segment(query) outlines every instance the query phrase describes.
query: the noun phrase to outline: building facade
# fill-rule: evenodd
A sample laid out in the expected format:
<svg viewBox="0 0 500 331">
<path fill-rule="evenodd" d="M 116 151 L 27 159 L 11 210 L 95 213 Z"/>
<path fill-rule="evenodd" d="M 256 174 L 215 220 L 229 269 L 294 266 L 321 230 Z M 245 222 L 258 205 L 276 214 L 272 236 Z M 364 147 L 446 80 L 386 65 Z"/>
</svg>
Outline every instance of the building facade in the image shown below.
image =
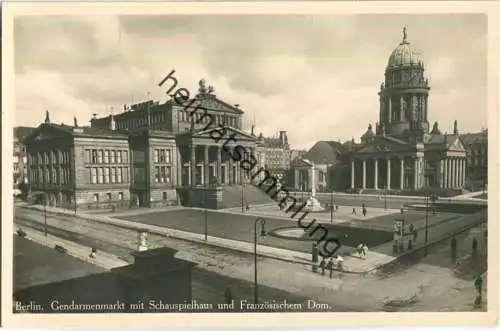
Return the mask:
<svg viewBox="0 0 500 331">
<path fill-rule="evenodd" d="M 27 170 L 28 172 L 27 161 L 26 148 L 23 139 L 32 132 L 35 128 L 27 127 L 15 127 L 13 131 L 13 183 L 16 188 L 23 184 L 27 183 Z"/>
<path fill-rule="evenodd" d="M 217 98 L 212 87 L 207 88 L 203 79 L 195 99 L 183 101 L 189 106 L 182 106 L 172 99 L 163 104 L 149 101 L 124 108 L 122 113 L 101 118 L 92 117 L 90 127 L 79 127 L 76 120 L 73 126 L 51 124 L 48 111 L 44 122 L 25 141 L 27 147 L 30 182 L 30 196 L 46 196 L 47 204 L 66 206 L 73 208 L 100 208 L 112 205 L 125 205 L 155 207 L 181 203 L 188 204 L 197 188 L 206 188 L 247 183 L 251 178 L 240 166 L 238 161 L 247 160 L 253 154 L 259 167 L 263 160 L 257 150 L 257 137 L 241 131 L 243 111 L 236 105 L 232 106 Z"/>
<path fill-rule="evenodd" d="M 472 190 L 481 189 L 485 189 L 487 185 L 488 167 L 488 130 L 484 129 L 482 132 L 476 133 L 463 134 L 461 137 L 467 147 L 467 167 L 466 169 L 467 179 L 466 183 L 468 188 Z"/>
<path fill-rule="evenodd" d="M 258 151 L 262 154 L 262 158 L 265 169 L 275 178 L 281 181 L 283 180 L 290 166 L 292 159 L 292 151 L 290 148 L 286 131 L 280 131 L 275 137 L 265 137 L 260 133 L 258 137 Z M 254 130 L 252 127 L 252 135 Z"/>
<path fill-rule="evenodd" d="M 421 190 L 425 188 L 458 189 L 465 186 L 467 158 L 467 150 L 458 131 L 458 125 L 455 120 L 453 134 L 440 133 L 437 122 L 429 131 L 428 112 L 428 101 L 430 90 L 428 79 L 424 75 L 424 63 L 419 53 L 411 46 L 403 29 L 403 39 L 390 55 L 385 72 L 385 79 L 380 88 L 379 95 L 379 120 L 374 131 L 371 125 L 361 139 L 363 146 L 351 154 L 351 189 Z"/>
</svg>

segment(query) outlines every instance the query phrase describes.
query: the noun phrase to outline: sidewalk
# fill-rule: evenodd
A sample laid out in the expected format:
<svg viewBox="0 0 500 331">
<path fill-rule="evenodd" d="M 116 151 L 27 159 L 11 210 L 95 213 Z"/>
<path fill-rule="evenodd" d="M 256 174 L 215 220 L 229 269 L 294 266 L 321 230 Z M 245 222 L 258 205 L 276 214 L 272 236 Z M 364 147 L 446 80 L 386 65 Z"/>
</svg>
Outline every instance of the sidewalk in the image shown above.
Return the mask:
<svg viewBox="0 0 500 331">
<path fill-rule="evenodd" d="M 73 242 L 50 235 L 46 236 L 42 233 L 33 229 L 23 227 L 23 231 L 28 235 L 23 238 L 30 240 L 47 247 L 54 248 L 56 244 L 67 249 L 66 255 L 67 254 L 88 263 L 93 264 L 108 270 L 118 267 L 129 265 L 126 261 L 120 259 L 114 255 L 101 251 L 97 251 L 95 258 L 90 258 L 91 247 L 86 247 Z"/>
</svg>

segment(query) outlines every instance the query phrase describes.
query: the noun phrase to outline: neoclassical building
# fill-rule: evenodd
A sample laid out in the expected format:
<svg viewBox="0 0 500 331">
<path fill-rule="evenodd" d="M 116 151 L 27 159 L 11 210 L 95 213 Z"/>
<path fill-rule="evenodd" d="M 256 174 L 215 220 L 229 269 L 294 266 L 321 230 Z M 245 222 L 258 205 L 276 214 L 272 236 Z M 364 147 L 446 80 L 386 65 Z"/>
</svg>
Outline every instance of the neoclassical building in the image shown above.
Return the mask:
<svg viewBox="0 0 500 331">
<path fill-rule="evenodd" d="M 99 208 L 114 205 L 132 205 L 149 207 L 176 204 L 204 205 L 207 198 L 217 206 L 223 199 L 224 188 L 249 183 L 250 175 L 243 170 L 238 162 L 253 154 L 259 167 L 264 166 L 264 157 L 257 136 L 242 131 L 242 119 L 244 112 L 236 105 L 229 104 L 217 98 L 213 88 L 201 80 L 196 96 L 180 105 L 173 99 L 161 104 L 152 100 L 130 106 L 124 106 L 123 112 L 100 118 L 94 115 L 90 126 L 79 126 L 76 120 L 72 126 L 52 123 L 48 111 L 44 122 L 25 139 L 28 160 L 29 188 L 31 196 L 38 196 L 38 202 L 47 198 L 49 205 L 70 206 L 80 208 Z M 239 161 L 234 157 L 235 149 L 245 148 Z M 237 196 L 233 204 L 240 203 L 240 191 L 227 194 Z M 261 172 L 252 180 L 257 181 L 266 174 Z M 250 201 L 250 191 L 246 197 Z"/>
<path fill-rule="evenodd" d="M 429 187 L 455 189 L 463 187 L 465 183 L 466 173 L 467 151 L 458 130 L 458 125 L 455 120 L 453 133 L 441 133 L 436 122 L 430 131 L 428 118 L 430 86 L 425 74 L 424 62 L 418 51 L 411 46 L 404 28 L 402 42 L 391 52 L 385 71 L 385 78 L 380 87 L 379 96 L 379 121 L 375 126 L 375 131 L 370 123 L 365 134 L 361 137 L 362 145 L 350 156 L 350 177 L 352 189 L 361 189 L 416 190 Z"/>
</svg>

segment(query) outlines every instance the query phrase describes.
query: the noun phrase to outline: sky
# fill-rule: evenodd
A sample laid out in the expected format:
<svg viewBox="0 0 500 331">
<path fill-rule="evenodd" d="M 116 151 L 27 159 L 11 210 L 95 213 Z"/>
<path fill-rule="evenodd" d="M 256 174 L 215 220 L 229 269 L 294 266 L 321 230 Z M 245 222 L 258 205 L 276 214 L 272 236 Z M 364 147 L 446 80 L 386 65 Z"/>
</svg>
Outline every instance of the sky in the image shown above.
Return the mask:
<svg viewBox="0 0 500 331">
<path fill-rule="evenodd" d="M 37 126 L 42 122 L 48 109 L 52 122 L 72 124 L 75 115 L 80 125 L 87 125 L 93 113 L 103 116 L 121 111 L 124 105 L 148 100 L 148 95 L 161 102 L 168 100 L 165 87 L 157 84 L 173 69 L 179 85 L 195 93 L 201 78 L 214 87 L 217 97 L 230 104 L 239 104 L 244 111 L 244 127 L 247 131 L 253 123 L 256 131 L 270 137 L 280 130 L 287 131 L 292 148 L 307 149 L 319 140 L 358 140 L 370 123 L 374 126 L 379 116 L 378 93 L 390 53 L 401 42 L 404 25 L 410 45 L 422 54 L 431 89 L 429 99 L 429 122 L 438 121 L 441 131 L 452 131 L 455 118 L 460 132 L 476 132 L 487 125 L 487 16 L 470 14 L 420 15 L 329 15 L 306 16 L 296 15 L 112 16 L 29 16 L 15 19 L 14 28 L 16 125 Z"/>
</svg>

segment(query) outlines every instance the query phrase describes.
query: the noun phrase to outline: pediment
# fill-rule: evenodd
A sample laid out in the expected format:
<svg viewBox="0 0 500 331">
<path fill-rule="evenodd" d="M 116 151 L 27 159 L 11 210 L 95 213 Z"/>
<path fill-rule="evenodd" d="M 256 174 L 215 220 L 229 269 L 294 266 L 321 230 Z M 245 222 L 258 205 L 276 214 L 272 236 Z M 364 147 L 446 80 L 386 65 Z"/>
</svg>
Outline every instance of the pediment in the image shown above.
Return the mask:
<svg viewBox="0 0 500 331">
<path fill-rule="evenodd" d="M 240 109 L 221 100 L 214 96 L 209 96 L 205 97 L 196 98 L 196 101 L 192 103 L 189 100 L 188 104 L 191 104 L 190 108 L 200 107 L 200 106 L 208 110 L 228 113 L 239 114 L 243 114 L 243 111 Z"/>
<path fill-rule="evenodd" d="M 354 153 L 357 154 L 380 153 L 403 152 L 408 151 L 409 145 L 403 142 L 388 139 L 384 139 L 384 137 L 380 137 L 369 143 L 358 150 Z"/>
<path fill-rule="evenodd" d="M 206 138 L 215 139 L 218 137 L 224 137 L 226 138 L 233 137 L 235 141 L 257 141 L 258 137 L 252 135 L 231 127 L 225 126 L 211 128 L 193 133 L 192 138 Z"/>
<path fill-rule="evenodd" d="M 449 145 L 449 149 L 451 150 L 458 151 L 465 151 L 466 149 L 463 143 L 459 137 L 456 137 L 455 141 Z"/>
</svg>

